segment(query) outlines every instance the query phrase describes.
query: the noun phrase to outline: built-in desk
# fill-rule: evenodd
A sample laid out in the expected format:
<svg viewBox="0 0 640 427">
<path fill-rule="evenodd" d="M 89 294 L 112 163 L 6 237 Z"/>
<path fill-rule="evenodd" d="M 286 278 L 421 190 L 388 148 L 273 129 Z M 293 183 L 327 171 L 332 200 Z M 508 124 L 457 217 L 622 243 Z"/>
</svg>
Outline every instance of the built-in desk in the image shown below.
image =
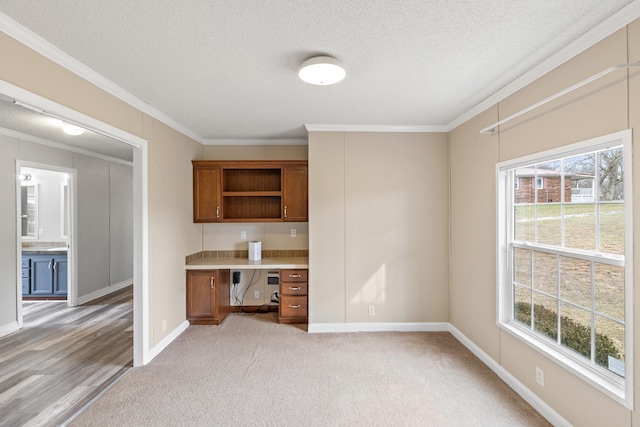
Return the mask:
<svg viewBox="0 0 640 427">
<path fill-rule="evenodd" d="M 307 323 L 307 283 L 308 257 L 281 257 L 263 258 L 258 261 L 251 261 L 246 258 L 223 257 L 221 258 L 201 258 L 190 262 L 185 265 L 187 280 L 187 318 L 191 324 L 220 324 L 230 311 L 230 270 L 253 270 L 257 269 L 270 270 L 279 270 L 281 274 L 279 287 L 280 291 L 279 318 L 280 323 Z"/>
<path fill-rule="evenodd" d="M 186 270 L 205 270 L 228 269 L 232 270 L 253 269 L 308 269 L 308 257 L 279 257 L 275 258 L 264 258 L 258 261 L 251 261 L 245 258 L 203 258 L 186 265 Z"/>
</svg>

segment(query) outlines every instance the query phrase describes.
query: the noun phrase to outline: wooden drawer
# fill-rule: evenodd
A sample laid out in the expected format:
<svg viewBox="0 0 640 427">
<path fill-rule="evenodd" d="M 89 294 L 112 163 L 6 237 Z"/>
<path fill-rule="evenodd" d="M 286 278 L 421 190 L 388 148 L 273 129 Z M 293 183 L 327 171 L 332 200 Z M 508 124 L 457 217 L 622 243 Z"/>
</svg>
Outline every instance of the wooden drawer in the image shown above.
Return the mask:
<svg viewBox="0 0 640 427">
<path fill-rule="evenodd" d="M 280 281 L 285 283 L 290 282 L 307 282 L 308 273 L 308 269 L 283 269 L 280 273 Z"/>
<path fill-rule="evenodd" d="M 308 287 L 307 283 L 291 283 L 282 282 L 280 288 L 280 294 L 284 296 L 291 295 L 298 295 L 303 296 L 307 295 Z"/>
<path fill-rule="evenodd" d="M 286 318 L 287 317 L 295 317 L 306 318 L 308 310 L 307 309 L 307 296 L 280 296 L 280 317 Z"/>
</svg>

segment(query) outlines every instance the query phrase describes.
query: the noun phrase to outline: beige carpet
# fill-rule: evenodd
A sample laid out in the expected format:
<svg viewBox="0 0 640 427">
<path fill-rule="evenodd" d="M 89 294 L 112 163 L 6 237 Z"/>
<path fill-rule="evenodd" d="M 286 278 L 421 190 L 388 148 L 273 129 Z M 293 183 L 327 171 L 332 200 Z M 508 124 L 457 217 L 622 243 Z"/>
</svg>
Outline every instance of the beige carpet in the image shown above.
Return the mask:
<svg viewBox="0 0 640 427">
<path fill-rule="evenodd" d="M 191 326 L 147 366 L 133 369 L 99 399 L 73 420 L 71 426 L 538 426 L 549 424 L 449 333 L 385 333 L 308 334 L 303 327 L 277 324 L 275 313 L 251 316 L 238 314 L 230 315 L 221 326 Z"/>
</svg>

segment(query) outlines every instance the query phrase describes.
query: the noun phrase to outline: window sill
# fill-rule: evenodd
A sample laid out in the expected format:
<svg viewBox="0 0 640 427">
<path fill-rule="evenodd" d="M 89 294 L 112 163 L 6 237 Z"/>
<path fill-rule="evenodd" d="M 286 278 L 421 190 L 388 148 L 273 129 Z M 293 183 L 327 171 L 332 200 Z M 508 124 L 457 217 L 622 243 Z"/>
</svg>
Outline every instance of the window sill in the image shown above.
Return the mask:
<svg viewBox="0 0 640 427">
<path fill-rule="evenodd" d="M 633 392 L 631 387 L 627 384 L 628 380 L 605 374 L 586 366 L 567 354 L 559 350 L 552 345 L 537 337 L 527 331 L 514 322 L 499 322 L 498 325 L 504 330 L 562 367 L 588 383 L 603 393 L 629 410 L 633 410 Z M 627 368 L 627 378 L 632 375 L 629 368 Z"/>
</svg>

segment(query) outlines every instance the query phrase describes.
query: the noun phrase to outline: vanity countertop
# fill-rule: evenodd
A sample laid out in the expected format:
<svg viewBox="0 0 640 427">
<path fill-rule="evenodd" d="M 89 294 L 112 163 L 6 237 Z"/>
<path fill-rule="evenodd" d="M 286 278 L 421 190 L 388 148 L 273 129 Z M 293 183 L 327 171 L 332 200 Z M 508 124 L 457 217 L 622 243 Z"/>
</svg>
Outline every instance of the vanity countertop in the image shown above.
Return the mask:
<svg viewBox="0 0 640 427">
<path fill-rule="evenodd" d="M 34 255 L 67 255 L 68 251 L 68 247 L 37 247 L 23 247 L 21 250 L 23 254 Z"/>
<path fill-rule="evenodd" d="M 298 268 L 303 269 L 308 269 L 308 257 L 274 257 L 272 258 L 263 258 L 258 261 L 251 261 L 246 258 L 203 258 L 188 264 L 184 267 L 187 270 L 230 269 L 238 270 L 243 269 L 294 269 Z"/>
</svg>

